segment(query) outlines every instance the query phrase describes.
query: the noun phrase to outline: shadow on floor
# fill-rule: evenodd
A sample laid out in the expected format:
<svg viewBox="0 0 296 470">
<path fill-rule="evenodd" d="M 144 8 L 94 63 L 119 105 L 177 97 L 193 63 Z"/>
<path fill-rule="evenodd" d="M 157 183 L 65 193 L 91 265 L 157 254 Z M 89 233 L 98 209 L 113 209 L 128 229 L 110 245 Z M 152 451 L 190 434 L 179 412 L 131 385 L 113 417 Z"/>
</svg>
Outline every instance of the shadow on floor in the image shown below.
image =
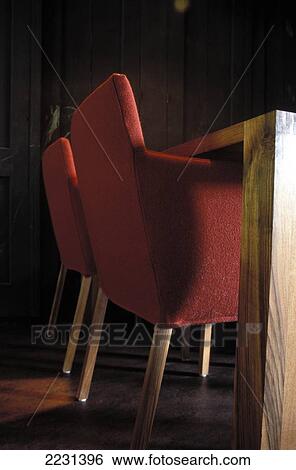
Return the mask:
<svg viewBox="0 0 296 470">
<path fill-rule="evenodd" d="M 0 361 L 0 449 L 128 449 L 130 441 L 146 364 L 145 349 L 136 355 L 130 351 L 105 352 L 98 359 L 90 395 L 87 403 L 80 403 L 74 400 L 83 358 L 83 350 L 78 351 L 76 363 L 71 376 L 63 376 L 60 372 L 65 350 L 58 348 L 44 348 L 37 346 L 33 347 L 20 341 L 15 347 L 11 344 L 2 345 Z M 229 449 L 231 445 L 231 427 L 233 372 L 226 357 L 224 366 L 211 366 L 211 375 L 204 380 L 196 375 L 197 356 L 193 355 L 189 363 L 176 360 L 176 352 L 172 351 L 169 357 L 158 406 L 150 447 L 154 449 Z M 215 363 L 221 361 L 220 356 L 214 359 Z"/>
</svg>

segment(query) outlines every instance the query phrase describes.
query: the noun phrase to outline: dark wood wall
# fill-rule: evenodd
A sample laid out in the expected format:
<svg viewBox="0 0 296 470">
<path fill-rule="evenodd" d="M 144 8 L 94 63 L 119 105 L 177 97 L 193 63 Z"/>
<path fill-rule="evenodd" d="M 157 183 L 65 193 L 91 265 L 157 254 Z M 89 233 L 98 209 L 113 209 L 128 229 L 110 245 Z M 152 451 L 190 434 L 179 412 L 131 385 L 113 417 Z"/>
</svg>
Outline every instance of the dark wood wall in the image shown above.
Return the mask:
<svg viewBox="0 0 296 470">
<path fill-rule="evenodd" d="M 43 0 L 42 44 L 55 69 L 43 58 L 42 141 L 44 145 L 60 134 L 65 135 L 69 132 L 71 115 L 76 104 L 113 72 L 122 72 L 128 75 L 136 96 L 147 146 L 154 149 L 163 149 L 206 132 L 211 127 L 217 129 L 275 108 L 296 111 L 296 77 L 295 52 L 296 19 L 293 15 L 292 3 L 286 1 L 204 0 L 177 1 L 171 0 Z M 53 262 L 56 253 L 43 200 L 42 243 L 45 291 L 50 295 L 58 266 Z M 190 6 L 182 13 L 177 11 L 176 6 L 181 4 Z"/>
<path fill-rule="evenodd" d="M 296 19 L 291 1 L 200 0 L 6 0 L 0 3 L 0 56 L 1 60 L 0 89 L 0 216 L 0 272 L 1 298 L 4 302 L 0 314 L 38 314 L 38 282 L 41 277 L 42 313 L 47 317 L 58 267 L 58 257 L 42 187 L 39 195 L 39 176 L 40 166 L 39 137 L 43 148 L 53 139 L 69 132 L 71 115 L 75 106 L 113 71 L 127 73 L 134 89 L 142 121 L 147 147 L 162 149 L 204 133 L 212 126 L 213 130 L 276 108 L 296 111 Z M 28 23 L 43 47 L 42 64 L 40 68 L 40 50 L 27 29 Z M 41 276 L 39 268 L 39 235 L 41 235 Z M 176 6 L 188 4 L 183 13 L 177 11 Z M 8 312 L 4 307 L 14 302 L 15 306 Z M 39 108 L 39 89 L 43 91 Z M 272 27 L 264 45 L 259 47 Z M 41 219 L 39 228 L 39 201 Z"/>
<path fill-rule="evenodd" d="M 0 5 L 0 317 L 29 317 L 33 312 L 37 314 L 39 310 L 39 187 L 40 161 L 40 99 L 41 77 L 41 57 L 40 50 L 35 48 L 26 25 L 31 25 L 36 34 L 40 36 L 41 16 L 40 2 L 36 0 L 1 0 Z"/>
<path fill-rule="evenodd" d="M 275 2 L 234 0 L 188 0 L 189 8 L 183 13 L 177 12 L 175 0 L 110 0 L 106 1 L 90 0 L 43 0 L 43 45 L 75 102 L 79 102 L 93 89 L 114 71 L 126 73 L 132 83 L 137 99 L 148 146 L 160 149 L 193 137 L 206 131 L 253 57 L 252 63 L 216 121 L 213 127 L 218 128 L 276 107 L 295 109 L 295 17 L 289 8 L 290 2 L 280 1 Z M 61 133 L 67 132 L 73 102 L 59 82 L 51 67 L 44 63 L 43 88 L 45 93 L 43 114 L 48 114 L 50 105 L 54 111 L 58 105 L 61 111 Z M 275 26 L 261 49 L 261 44 L 272 25 Z"/>
</svg>

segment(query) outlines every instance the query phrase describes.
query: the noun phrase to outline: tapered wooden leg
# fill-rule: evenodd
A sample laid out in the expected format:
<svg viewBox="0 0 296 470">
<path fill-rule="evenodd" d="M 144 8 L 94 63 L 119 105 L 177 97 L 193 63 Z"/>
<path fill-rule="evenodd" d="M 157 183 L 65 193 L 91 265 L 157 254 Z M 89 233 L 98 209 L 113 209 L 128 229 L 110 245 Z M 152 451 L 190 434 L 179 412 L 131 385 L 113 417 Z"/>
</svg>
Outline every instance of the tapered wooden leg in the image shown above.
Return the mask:
<svg viewBox="0 0 296 470">
<path fill-rule="evenodd" d="M 98 277 L 95 273 L 92 278 L 92 282 L 89 295 L 89 299 L 87 304 L 85 318 L 85 323 L 90 324 L 91 324 L 96 302 L 99 286 Z"/>
<path fill-rule="evenodd" d="M 146 370 L 142 392 L 132 439 L 131 449 L 143 449 L 147 448 L 149 442 L 159 395 L 169 346 L 172 332 L 172 328 L 160 328 L 157 324 L 154 329 L 154 334 L 149 356 L 148 364 Z"/>
<path fill-rule="evenodd" d="M 50 334 L 50 327 L 56 324 L 57 319 L 64 287 L 65 280 L 67 272 L 67 267 L 66 269 L 62 262 L 60 268 L 60 269 L 57 281 L 54 297 L 51 309 L 50 317 L 49 319 L 47 333 Z"/>
<path fill-rule="evenodd" d="M 83 321 L 90 288 L 92 280 L 92 277 L 82 276 L 81 280 L 81 284 L 80 291 L 77 304 L 74 318 L 70 333 L 68 345 L 63 367 L 63 373 L 70 373 L 71 371 L 73 362 L 77 347 L 77 343 L 79 339 L 80 329 L 81 331 L 81 325 Z"/>
<path fill-rule="evenodd" d="M 96 360 L 101 335 L 101 331 L 104 321 L 108 298 L 106 297 L 101 288 L 99 288 L 92 321 L 91 330 L 90 334 L 86 353 L 83 366 L 80 382 L 77 393 L 77 399 L 80 401 L 86 401 L 88 397 Z"/>
<path fill-rule="evenodd" d="M 90 305 L 91 315 L 90 320 L 92 320 L 93 313 L 95 309 L 97 298 L 98 297 L 99 285 L 98 275 L 96 273 L 93 277 L 90 294 Z"/>
<path fill-rule="evenodd" d="M 191 330 L 190 326 L 185 326 L 181 328 L 181 342 L 182 340 L 181 349 L 181 357 L 182 361 L 186 361 L 190 359 L 190 336 Z"/>
<path fill-rule="evenodd" d="M 202 326 L 201 336 L 201 340 L 199 358 L 199 373 L 202 377 L 206 377 L 208 375 L 209 371 L 210 358 L 211 346 L 212 324 L 206 324 Z"/>
</svg>

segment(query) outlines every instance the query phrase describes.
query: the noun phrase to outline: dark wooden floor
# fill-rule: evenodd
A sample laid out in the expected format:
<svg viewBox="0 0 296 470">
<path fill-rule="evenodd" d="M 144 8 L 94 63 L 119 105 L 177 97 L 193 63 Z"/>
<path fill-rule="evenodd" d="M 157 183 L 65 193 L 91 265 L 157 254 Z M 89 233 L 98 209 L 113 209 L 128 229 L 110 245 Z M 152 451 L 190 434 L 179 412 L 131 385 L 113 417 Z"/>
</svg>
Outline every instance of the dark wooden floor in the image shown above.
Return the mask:
<svg viewBox="0 0 296 470">
<path fill-rule="evenodd" d="M 79 350 L 73 373 L 69 376 L 63 376 L 60 372 L 65 350 L 57 346 L 46 347 L 30 345 L 29 331 L 24 335 L 23 331 L 10 331 L 8 335 L 1 333 L 0 378 L 0 449 L 128 449 L 146 363 L 145 349 L 131 350 L 105 349 L 98 360 L 89 400 L 85 403 L 75 402 L 75 393 L 78 383 L 83 355 L 83 350 Z M 154 449 L 231 449 L 231 426 L 233 371 L 231 365 L 232 357 L 219 355 L 213 358 L 216 362 L 223 364 L 211 366 L 211 375 L 204 380 L 196 375 L 197 352 L 192 353 L 191 361 L 182 364 L 179 359 L 179 351 L 173 351 L 170 355 L 163 384 L 150 447 Z"/>
</svg>

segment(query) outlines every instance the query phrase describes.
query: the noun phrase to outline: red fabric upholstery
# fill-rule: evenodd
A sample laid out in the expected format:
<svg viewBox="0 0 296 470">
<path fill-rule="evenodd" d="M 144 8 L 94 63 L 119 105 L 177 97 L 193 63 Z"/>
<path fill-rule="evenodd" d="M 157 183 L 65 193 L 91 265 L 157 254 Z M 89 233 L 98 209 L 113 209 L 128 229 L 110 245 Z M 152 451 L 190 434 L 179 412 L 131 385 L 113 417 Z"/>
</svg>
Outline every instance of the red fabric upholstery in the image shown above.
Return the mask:
<svg viewBox="0 0 296 470">
<path fill-rule="evenodd" d="M 125 76 L 114 74 L 88 97 L 74 114 L 71 135 L 75 162 L 79 179 L 81 194 L 94 255 L 103 290 L 111 300 L 153 323 L 159 322 L 176 325 L 229 321 L 236 320 L 238 298 L 240 225 L 241 207 L 241 166 L 232 162 L 194 160 L 178 183 L 177 178 L 187 160 L 162 153 L 151 152 L 145 149 L 140 123 L 131 87 Z"/>
<path fill-rule="evenodd" d="M 144 148 L 143 136 L 132 91 L 126 77 L 114 74 L 109 80 L 95 90 L 80 106 L 73 116 L 71 130 L 71 138 L 75 164 L 79 180 L 81 197 L 83 204 L 90 238 L 101 285 L 107 296 L 115 303 L 152 321 L 159 319 L 159 303 L 153 268 L 151 262 L 137 186 L 135 167 L 135 148 Z M 120 106 L 124 102 L 124 107 Z"/>
<path fill-rule="evenodd" d="M 74 270 L 88 276 L 95 272 L 95 265 L 87 232 L 83 210 L 78 189 L 78 182 L 71 147 L 69 141 L 64 138 L 60 138 L 48 147 L 44 152 L 42 161 L 43 175 L 49 208 L 55 235 L 61 259 L 66 268 Z"/>
<path fill-rule="evenodd" d="M 231 162 L 194 159 L 178 182 L 178 178 L 188 159 L 156 152 L 146 151 L 138 155 L 137 169 L 147 233 L 149 238 L 152 261 L 156 273 L 161 305 L 161 321 L 170 324 L 212 323 L 236 320 L 238 301 L 240 247 L 241 191 L 241 164 Z"/>
</svg>

